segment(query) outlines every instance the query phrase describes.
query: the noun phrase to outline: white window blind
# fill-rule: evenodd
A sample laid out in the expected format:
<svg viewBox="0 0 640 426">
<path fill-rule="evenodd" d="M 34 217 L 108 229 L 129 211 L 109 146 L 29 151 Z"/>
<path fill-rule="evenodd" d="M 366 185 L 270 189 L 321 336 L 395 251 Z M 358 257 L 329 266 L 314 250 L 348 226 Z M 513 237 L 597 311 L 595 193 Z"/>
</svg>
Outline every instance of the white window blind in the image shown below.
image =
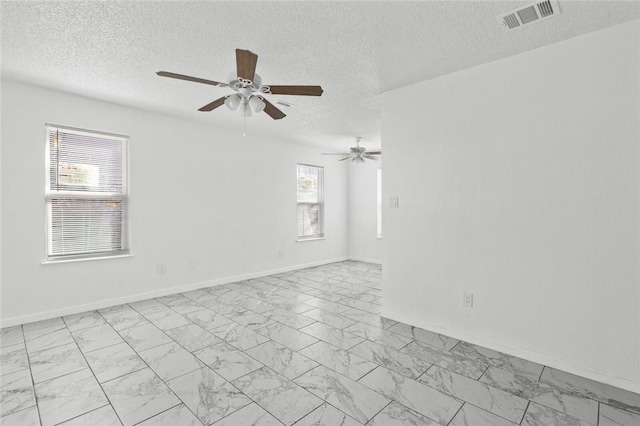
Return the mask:
<svg viewBox="0 0 640 426">
<path fill-rule="evenodd" d="M 323 168 L 316 166 L 297 164 L 297 230 L 298 239 L 319 238 L 324 236 L 323 225 L 324 206 L 323 201 Z"/>
<path fill-rule="evenodd" d="M 128 254 L 128 137 L 67 128 L 51 125 L 46 125 L 48 170 L 46 190 L 47 228 L 48 233 L 47 258 L 51 260 Z"/>
</svg>

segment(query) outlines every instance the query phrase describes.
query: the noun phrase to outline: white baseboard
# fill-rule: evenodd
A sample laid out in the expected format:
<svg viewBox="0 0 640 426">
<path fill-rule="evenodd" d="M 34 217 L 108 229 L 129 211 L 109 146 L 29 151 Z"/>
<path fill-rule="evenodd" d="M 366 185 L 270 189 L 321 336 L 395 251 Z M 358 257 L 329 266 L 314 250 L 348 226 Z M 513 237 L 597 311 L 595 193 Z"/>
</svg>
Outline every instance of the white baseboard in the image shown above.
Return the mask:
<svg viewBox="0 0 640 426">
<path fill-rule="evenodd" d="M 382 264 L 382 261 L 378 259 L 369 258 L 356 256 L 350 256 L 349 259 L 351 260 L 365 262 L 367 263 Z"/>
<path fill-rule="evenodd" d="M 108 299 L 95 302 L 56 309 L 38 313 L 8 318 L 0 320 L 0 328 L 2 328 L 43 320 L 55 318 L 62 316 L 75 314 L 122 304 L 135 302 L 152 298 L 160 297 L 224 284 L 286 272 L 348 260 L 350 259 L 348 256 L 295 265 L 245 274 L 225 277 L 199 282 L 148 292 Z"/>
<path fill-rule="evenodd" d="M 578 364 L 573 361 L 534 351 L 491 340 L 480 339 L 475 336 L 459 331 L 445 328 L 435 324 L 431 324 L 421 319 L 408 315 L 390 311 L 383 308 L 381 315 L 387 318 L 434 332 L 510 355 L 590 379 L 606 384 L 640 394 L 640 382 L 630 380 L 626 378 L 614 376 L 602 371 Z"/>
</svg>

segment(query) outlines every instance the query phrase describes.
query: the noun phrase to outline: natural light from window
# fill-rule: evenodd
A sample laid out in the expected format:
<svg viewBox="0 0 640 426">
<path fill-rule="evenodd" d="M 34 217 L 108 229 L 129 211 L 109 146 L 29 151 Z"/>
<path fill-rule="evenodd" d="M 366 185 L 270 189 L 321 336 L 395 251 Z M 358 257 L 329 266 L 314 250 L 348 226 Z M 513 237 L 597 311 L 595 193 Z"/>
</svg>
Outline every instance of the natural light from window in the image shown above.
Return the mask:
<svg viewBox="0 0 640 426">
<path fill-rule="evenodd" d="M 63 260 L 89 258 L 128 254 L 129 246 L 128 233 L 128 137 L 101 133 L 50 125 L 46 125 L 47 141 L 46 148 L 48 164 L 46 192 L 47 234 L 47 260 Z"/>
<path fill-rule="evenodd" d="M 299 240 L 320 238 L 324 237 L 323 224 L 324 205 L 323 204 L 323 167 L 299 164 L 297 166 L 297 236 Z"/>
</svg>

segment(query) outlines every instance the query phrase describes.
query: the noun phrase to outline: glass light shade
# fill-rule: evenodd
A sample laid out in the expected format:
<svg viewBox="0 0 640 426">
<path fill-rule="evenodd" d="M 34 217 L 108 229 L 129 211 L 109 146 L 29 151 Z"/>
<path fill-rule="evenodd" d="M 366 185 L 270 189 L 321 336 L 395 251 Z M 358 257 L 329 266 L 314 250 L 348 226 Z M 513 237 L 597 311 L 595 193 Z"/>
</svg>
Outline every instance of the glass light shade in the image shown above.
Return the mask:
<svg viewBox="0 0 640 426">
<path fill-rule="evenodd" d="M 249 103 L 245 101 L 244 103 L 243 101 L 243 113 L 244 117 L 251 117 L 251 109 Z"/>
<path fill-rule="evenodd" d="M 241 97 L 237 94 L 236 94 L 229 96 L 225 99 L 224 103 L 227 107 L 229 109 L 233 111 L 237 110 L 240 105 L 241 101 Z"/>
<path fill-rule="evenodd" d="M 263 111 L 266 105 L 264 101 L 262 101 L 259 97 L 254 95 L 249 99 L 249 103 L 250 105 L 256 113 L 259 113 Z"/>
</svg>

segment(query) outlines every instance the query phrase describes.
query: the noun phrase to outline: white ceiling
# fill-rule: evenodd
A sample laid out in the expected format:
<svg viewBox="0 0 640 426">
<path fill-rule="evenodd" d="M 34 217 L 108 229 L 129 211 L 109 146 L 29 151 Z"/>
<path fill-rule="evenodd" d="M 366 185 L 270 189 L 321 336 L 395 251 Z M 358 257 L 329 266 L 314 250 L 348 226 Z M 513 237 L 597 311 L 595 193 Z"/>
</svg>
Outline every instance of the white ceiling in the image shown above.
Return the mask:
<svg viewBox="0 0 640 426">
<path fill-rule="evenodd" d="M 197 112 L 198 108 L 227 93 L 227 89 L 158 77 L 154 72 L 162 70 L 222 81 L 235 69 L 235 48 L 248 49 L 259 55 L 257 70 L 266 84 L 323 85 L 323 97 L 270 96 L 272 103 L 281 98 L 294 104 L 292 108 L 281 108 L 289 116 L 276 122 L 263 113 L 247 120 L 247 131 L 278 137 L 283 140 L 341 150 L 354 145 L 354 136 L 362 136 L 365 148 L 380 147 L 380 93 L 473 66 L 492 61 L 631 20 L 640 18 L 640 1 L 598 1 L 592 2 L 559 0 L 561 12 L 559 16 L 510 32 L 503 32 L 495 17 L 531 1 L 448 1 L 324 2 L 306 1 L 144 2 L 140 1 L 74 2 L 1 1 L 2 73 L 5 77 L 96 98 L 202 121 L 242 132 L 241 114 L 221 108 L 209 113 Z"/>
</svg>

